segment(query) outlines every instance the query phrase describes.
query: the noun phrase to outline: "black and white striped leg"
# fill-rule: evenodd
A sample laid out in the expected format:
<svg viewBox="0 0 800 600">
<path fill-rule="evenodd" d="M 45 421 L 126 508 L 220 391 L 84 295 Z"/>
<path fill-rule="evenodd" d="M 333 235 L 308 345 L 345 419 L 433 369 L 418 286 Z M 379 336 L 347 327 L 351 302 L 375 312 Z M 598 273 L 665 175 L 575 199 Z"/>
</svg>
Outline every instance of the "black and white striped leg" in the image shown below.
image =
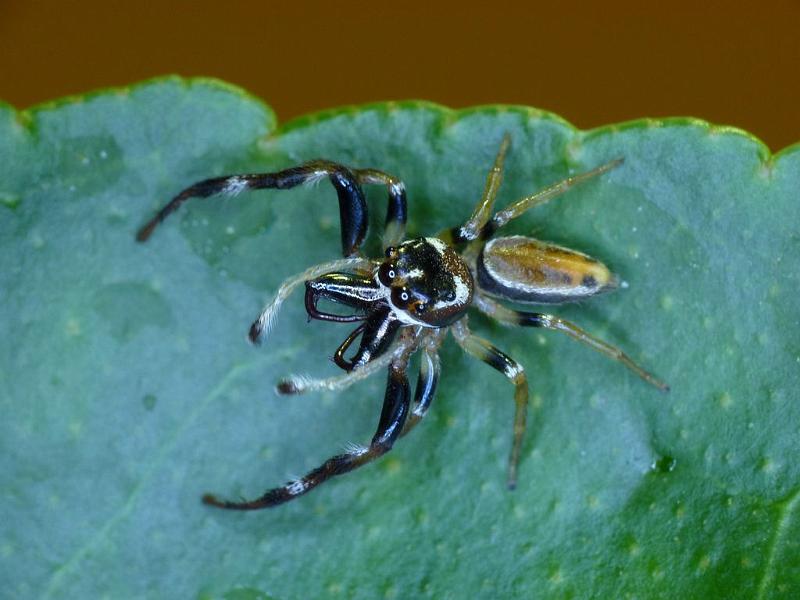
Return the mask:
<svg viewBox="0 0 800 600">
<path fill-rule="evenodd" d="M 553 315 L 513 310 L 506 307 L 482 295 L 475 295 L 475 306 L 484 313 L 505 324 L 512 325 L 543 328 L 562 332 L 602 354 L 621 363 L 645 381 L 664 392 L 670 391 L 669 385 L 663 382 L 634 362 L 628 355 L 618 348 L 591 335 L 580 327 L 569 321 Z"/>
<path fill-rule="evenodd" d="M 156 226 L 188 199 L 208 197 L 219 194 L 233 196 L 247 190 L 268 189 L 289 189 L 305 183 L 313 183 L 327 176 L 335 188 L 339 199 L 343 255 L 348 256 L 357 255 L 366 233 L 368 222 L 368 211 L 361 183 L 386 185 L 388 192 L 388 202 L 385 239 L 392 243 L 397 243 L 403 239 L 407 217 L 406 194 L 404 184 L 395 177 L 380 171 L 371 169 L 352 170 L 333 161 L 315 160 L 296 167 L 272 173 L 229 175 L 205 180 L 194 184 L 179 193 L 139 230 L 136 238 L 140 241 L 147 241 Z"/>
<path fill-rule="evenodd" d="M 316 160 L 275 173 L 246 174 L 232 175 L 208 179 L 192 185 L 178 194 L 151 219 L 138 233 L 137 239 L 142 242 L 149 238 L 156 226 L 188 199 L 193 198 L 201 198 L 219 194 L 234 196 L 246 190 L 269 189 L 289 189 L 305 183 L 312 183 L 325 177 L 329 178 L 337 192 L 340 210 L 342 245 L 344 256 L 356 255 L 365 235 L 368 222 L 366 202 L 363 191 L 353 173 L 346 167 L 330 161 Z"/>
<path fill-rule="evenodd" d="M 349 335 L 335 352 L 333 359 L 336 365 L 347 371 L 362 367 L 385 353 L 395 338 L 402 324 L 395 316 L 391 308 L 388 306 L 374 309 L 363 322 Z M 361 340 L 358 349 L 351 359 L 345 358 L 345 353 L 360 334 Z"/>
<path fill-rule="evenodd" d="M 411 412 L 402 432 L 402 436 L 408 434 L 424 417 L 429 409 L 436 392 L 441 371 L 439 355 L 435 348 L 426 347 L 422 352 L 420 368 L 416 386 L 414 399 Z"/>
<path fill-rule="evenodd" d="M 353 171 L 361 184 L 372 184 L 385 185 L 388 191 L 388 201 L 383 238 L 383 247 L 387 248 L 398 244 L 404 239 L 407 219 L 407 205 L 405 185 L 400 179 L 381 171 L 373 169 L 358 169 Z"/>
<path fill-rule="evenodd" d="M 527 379 L 522 366 L 484 339 L 470 333 L 465 318 L 451 326 L 455 338 L 459 345 L 469 354 L 481 360 L 502 373 L 514 384 L 515 388 L 514 396 L 515 406 L 512 447 L 509 459 L 507 481 L 509 489 L 515 489 L 517 480 L 517 471 L 527 420 L 528 390 Z"/>
<path fill-rule="evenodd" d="M 205 495 L 202 500 L 205 504 L 232 510 L 255 510 L 279 505 L 306 493 L 334 476 L 343 474 L 369 463 L 389 451 L 401 433 L 409 412 L 410 396 L 409 384 L 405 373 L 406 361 L 402 360 L 390 365 L 387 386 L 382 411 L 377 429 L 369 446 L 364 448 L 358 448 L 346 453 L 332 457 L 302 478 L 270 490 L 255 500 L 237 502 L 221 500 L 212 495 Z"/>
</svg>

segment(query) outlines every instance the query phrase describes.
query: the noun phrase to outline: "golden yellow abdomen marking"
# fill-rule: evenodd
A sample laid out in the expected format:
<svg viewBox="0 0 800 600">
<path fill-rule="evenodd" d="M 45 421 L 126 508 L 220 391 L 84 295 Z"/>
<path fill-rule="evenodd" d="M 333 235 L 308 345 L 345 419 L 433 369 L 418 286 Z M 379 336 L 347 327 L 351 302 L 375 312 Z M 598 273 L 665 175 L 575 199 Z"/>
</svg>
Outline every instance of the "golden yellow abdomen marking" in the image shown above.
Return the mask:
<svg viewBox="0 0 800 600">
<path fill-rule="evenodd" d="M 614 288 L 617 284 L 616 278 L 604 264 L 587 255 L 573 250 L 521 236 L 513 236 L 490 240 L 484 247 L 478 260 L 477 268 L 480 285 L 488 293 L 522 302 L 555 303 L 583 299 Z"/>
</svg>

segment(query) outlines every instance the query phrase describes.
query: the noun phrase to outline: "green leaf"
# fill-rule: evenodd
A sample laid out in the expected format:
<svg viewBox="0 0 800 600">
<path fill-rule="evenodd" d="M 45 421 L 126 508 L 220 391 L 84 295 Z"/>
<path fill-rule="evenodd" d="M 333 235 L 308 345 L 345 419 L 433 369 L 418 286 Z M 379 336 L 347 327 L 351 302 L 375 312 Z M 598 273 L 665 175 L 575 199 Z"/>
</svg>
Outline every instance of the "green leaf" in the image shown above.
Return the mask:
<svg viewBox="0 0 800 600">
<path fill-rule="evenodd" d="M 382 104 L 317 114 L 278 128 L 270 109 L 236 89 L 212 81 L 165 79 L 18 112 L 0 106 L 0 335 L 0 465 L 3 475 L 0 533 L 0 578 L 6 598 L 163 597 L 194 598 L 657 598 L 788 598 L 800 596 L 800 335 L 799 146 L 773 156 L 749 134 L 692 120 L 641 121 L 582 133 L 553 115 L 526 108 L 492 106 L 457 112 L 426 103 Z M 383 169 L 401 177 L 409 187 L 411 235 L 429 234 L 464 221 L 478 198 L 503 132 L 513 135 L 500 206 L 566 176 L 624 155 L 625 165 L 518 220 L 507 228 L 586 251 L 610 265 L 630 285 L 617 293 L 553 310 L 620 347 L 673 386 L 663 395 L 619 365 L 556 333 L 506 329 L 475 315 L 472 326 L 526 366 L 533 402 L 516 492 L 504 489 L 505 466 L 511 438 L 512 388 L 501 375 L 464 355 L 451 340 L 444 345 L 441 387 L 428 418 L 385 458 L 277 509 L 241 515 L 201 506 L 201 493 L 251 497 L 313 467 L 349 442 L 367 442 L 378 418 L 385 376 L 376 376 L 344 392 L 277 398 L 272 385 L 290 371 L 332 376 L 337 371 L 328 358 L 350 328 L 306 320 L 300 296 L 287 304 L 267 345 L 253 348 L 245 339 L 249 324 L 285 277 L 339 255 L 339 228 L 334 192 L 326 186 L 190 202 L 161 226 L 147 245 L 134 242 L 135 231 L 172 195 L 195 180 L 232 172 L 272 170 L 316 157 Z M 369 190 L 375 225 L 369 251 L 376 252 L 385 192 Z"/>
</svg>

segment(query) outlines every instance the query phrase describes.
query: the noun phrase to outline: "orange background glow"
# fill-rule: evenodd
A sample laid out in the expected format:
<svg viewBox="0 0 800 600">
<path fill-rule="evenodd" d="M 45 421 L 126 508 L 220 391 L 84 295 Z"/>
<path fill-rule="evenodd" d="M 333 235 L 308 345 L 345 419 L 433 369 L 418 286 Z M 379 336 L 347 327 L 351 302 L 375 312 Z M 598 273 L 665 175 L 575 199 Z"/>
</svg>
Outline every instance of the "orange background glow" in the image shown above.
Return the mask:
<svg viewBox="0 0 800 600">
<path fill-rule="evenodd" d="M 149 4 L 88 0 L 77 3 L 5 0 L 0 3 L 0 98 L 22 108 L 61 96 L 130 83 L 161 74 L 212 75 L 246 88 L 272 105 L 281 121 L 311 111 L 339 105 L 391 99 L 426 99 L 454 107 L 491 103 L 525 104 L 552 111 L 583 128 L 642 117 L 692 116 L 749 130 L 776 151 L 800 138 L 800 2 L 720 3 L 717 8 L 700 3 L 582 3 L 430 2 L 348 2 L 310 3 L 178 1 Z"/>
</svg>

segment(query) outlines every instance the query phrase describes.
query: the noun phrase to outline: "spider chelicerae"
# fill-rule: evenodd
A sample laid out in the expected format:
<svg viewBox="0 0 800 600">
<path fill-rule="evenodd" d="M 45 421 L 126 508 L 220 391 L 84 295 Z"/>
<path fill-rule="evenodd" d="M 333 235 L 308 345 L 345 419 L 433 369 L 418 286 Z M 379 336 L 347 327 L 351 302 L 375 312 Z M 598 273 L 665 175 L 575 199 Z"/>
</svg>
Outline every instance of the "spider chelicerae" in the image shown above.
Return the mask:
<svg viewBox="0 0 800 600">
<path fill-rule="evenodd" d="M 354 169 L 326 160 L 315 160 L 279 172 L 223 176 L 201 181 L 180 192 L 139 231 L 137 239 L 145 242 L 158 224 L 189 198 L 239 194 L 247 189 L 286 189 L 328 178 L 338 193 L 343 259 L 317 265 L 285 281 L 249 330 L 250 340 L 258 344 L 268 333 L 278 308 L 295 288 L 305 283 L 305 306 L 310 319 L 358 324 L 335 351 L 333 359 L 347 374 L 326 379 L 292 376 L 277 384 L 279 394 L 296 394 L 316 389 L 340 390 L 380 370 L 388 368 L 386 392 L 376 432 L 367 447 L 353 446 L 345 453 L 334 456 L 303 477 L 270 490 L 252 501 L 225 501 L 208 494 L 202 498 L 206 504 L 233 510 L 251 510 L 275 506 L 304 494 L 330 478 L 363 466 L 389 451 L 398 438 L 412 430 L 429 410 L 440 375 L 439 348 L 449 331 L 464 350 L 504 374 L 514 386 L 515 413 L 507 479 L 508 487 L 514 489 L 525 428 L 529 392 L 524 367 L 486 340 L 471 333 L 467 323 L 467 312 L 472 307 L 504 324 L 556 330 L 625 365 L 645 381 L 666 392 L 669 388 L 621 351 L 558 316 L 510 309 L 497 300 L 537 304 L 558 304 L 587 298 L 617 288 L 617 279 L 603 263 L 580 252 L 523 236 L 493 237 L 496 231 L 528 210 L 618 166 L 623 159 L 614 160 L 589 171 L 558 182 L 492 213 L 511 137 L 504 137 L 478 203 L 467 222 L 433 236 L 404 240 L 407 211 L 405 185 L 396 177 L 375 169 Z M 362 256 L 360 249 L 367 231 L 368 214 L 362 184 L 380 184 L 388 189 L 388 207 L 383 238 L 384 257 L 376 260 Z M 420 368 L 412 401 L 407 371 L 411 355 L 421 352 Z M 351 314 L 325 313 L 317 307 L 321 299 L 349 307 Z M 357 350 L 348 357 L 350 347 L 358 340 Z"/>
</svg>

